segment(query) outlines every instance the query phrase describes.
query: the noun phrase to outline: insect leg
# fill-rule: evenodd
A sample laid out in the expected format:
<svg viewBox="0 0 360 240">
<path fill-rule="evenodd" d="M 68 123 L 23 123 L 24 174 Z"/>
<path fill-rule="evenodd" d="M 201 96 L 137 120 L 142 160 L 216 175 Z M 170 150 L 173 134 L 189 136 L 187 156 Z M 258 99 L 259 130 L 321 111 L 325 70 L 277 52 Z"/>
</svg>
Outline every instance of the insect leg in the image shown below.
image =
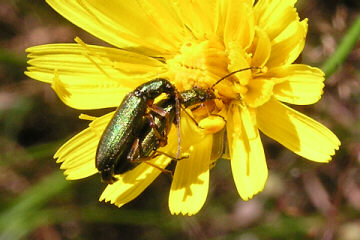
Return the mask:
<svg viewBox="0 0 360 240">
<path fill-rule="evenodd" d="M 195 120 L 196 119 L 185 110 L 187 109 L 181 106 L 182 109 L 194 123 L 196 126 L 200 128 L 197 121 Z"/>
<path fill-rule="evenodd" d="M 152 163 L 148 162 L 145 161 L 144 163 L 149 165 L 159 170 L 164 173 L 169 174 L 172 178 L 173 176 L 173 172 L 170 170 L 165 169 L 158 166 Z"/>
<path fill-rule="evenodd" d="M 150 156 L 140 158 L 136 159 L 132 158 L 129 155 L 130 159 L 128 160 L 134 164 L 137 163 L 144 163 L 149 165 L 159 170 L 164 173 L 171 175 L 172 178 L 173 176 L 173 172 L 169 170 L 162 168 L 148 161 L 156 157 L 160 156 L 161 155 L 157 152 L 155 151 L 151 153 Z M 140 149 L 141 147 L 141 145 L 139 143 L 139 139 L 136 139 L 138 140 L 134 142 L 132 149 L 134 153 Z M 132 154 L 132 156 L 133 158 L 134 154 Z"/>
<path fill-rule="evenodd" d="M 169 154 L 168 153 L 156 150 L 157 151 L 154 151 L 155 154 L 160 155 L 165 155 L 165 156 L 170 158 L 171 160 L 176 161 L 180 161 L 180 160 L 188 158 L 189 156 L 176 157 L 172 156 Z"/>
<path fill-rule="evenodd" d="M 156 137 L 159 144 L 157 145 L 160 147 L 164 146 L 168 143 L 167 142 L 168 129 L 169 117 L 167 112 L 165 115 L 166 123 L 166 125 L 164 131 L 165 132 L 161 134 L 159 131 L 158 126 L 157 126 L 154 118 L 152 114 L 149 114 L 146 116 L 149 120 L 149 125 L 153 130 L 155 137 Z M 164 112 L 166 112 L 165 110 Z"/>
</svg>

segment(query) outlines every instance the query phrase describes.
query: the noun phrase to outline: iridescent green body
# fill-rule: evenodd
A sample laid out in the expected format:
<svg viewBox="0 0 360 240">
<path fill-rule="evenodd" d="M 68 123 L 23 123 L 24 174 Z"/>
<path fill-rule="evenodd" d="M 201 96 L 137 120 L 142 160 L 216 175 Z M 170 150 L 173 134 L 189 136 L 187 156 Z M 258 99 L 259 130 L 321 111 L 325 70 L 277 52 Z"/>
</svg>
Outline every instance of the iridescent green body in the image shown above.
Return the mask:
<svg viewBox="0 0 360 240">
<path fill-rule="evenodd" d="M 155 132 L 160 133 L 162 137 L 167 138 L 164 133 L 170 131 L 171 124 L 174 120 L 175 116 L 175 105 L 172 100 L 166 99 L 161 101 L 156 105 L 162 108 L 167 114 L 166 118 L 163 117 L 155 113 L 150 112 L 153 118 L 154 127 L 151 127 L 150 120 L 146 119 L 145 123 L 142 125 L 142 129 L 139 131 L 138 140 L 139 145 L 137 146 L 133 155 L 129 154 L 131 153 L 130 149 L 128 153 L 127 158 L 117 162 L 117 164 L 114 168 L 114 174 L 121 174 L 125 172 L 134 168 L 139 163 L 139 159 L 148 157 L 151 153 L 162 145 L 161 141 Z M 134 145 L 130 145 L 131 148 Z"/>
<path fill-rule="evenodd" d="M 125 161 L 128 154 L 136 137 L 140 135 L 139 130 L 142 129 L 142 125 L 146 122 L 144 117 L 149 105 L 155 98 L 163 93 L 167 93 L 169 99 L 175 98 L 176 90 L 173 85 L 164 79 L 155 79 L 141 85 L 131 92 L 124 98 L 104 132 L 99 142 L 96 154 L 96 167 L 101 173 L 103 181 L 109 183 L 113 182 L 114 169 L 114 165 L 117 165 L 117 161 Z"/>
<path fill-rule="evenodd" d="M 140 128 L 141 121 L 136 120 L 141 119 L 145 112 L 148 104 L 140 98 L 132 96 L 134 94 L 128 94 L 124 99 L 122 103 L 115 113 L 112 119 L 106 128 L 101 138 L 97 149 L 96 158 L 96 167 L 102 174 L 103 181 L 111 181 L 113 173 L 113 165 L 115 164 L 119 157 L 128 152 Z"/>
<path fill-rule="evenodd" d="M 162 138 L 167 138 L 166 134 L 170 131 L 171 126 L 175 119 L 176 111 L 176 106 L 174 100 L 169 98 L 163 100 L 156 104 L 159 107 L 168 114 L 165 118 L 153 112 L 148 113 L 151 114 L 155 125 L 155 129 L 151 127 L 149 122 L 145 123 L 142 127 L 143 127 L 139 132 L 139 145 L 137 150 L 134 155 L 128 155 L 127 161 L 119 161 L 115 167 L 114 170 L 116 174 L 120 174 L 132 169 L 140 162 L 139 160 L 148 158 L 155 151 L 159 148 L 162 144 L 163 139 L 159 139 L 155 132 L 155 131 L 159 132 L 162 136 Z M 186 107 L 192 106 L 215 98 L 213 91 L 195 87 L 191 89 L 181 92 L 180 93 L 180 101 L 183 106 Z"/>
<path fill-rule="evenodd" d="M 104 131 L 99 143 L 96 155 L 96 167 L 101 173 L 103 182 L 112 183 L 114 180 L 114 174 L 121 174 L 133 168 L 137 165 L 139 159 L 149 157 L 151 153 L 161 146 L 162 140 L 156 132 L 161 134 L 162 139 L 167 139 L 167 133 L 170 129 L 171 123 L 175 121 L 176 109 L 176 96 L 177 92 L 175 88 L 171 83 L 164 79 L 156 79 L 141 85 L 127 95 L 117 109 L 113 117 Z M 186 107 L 215 98 L 213 91 L 195 88 L 182 92 L 179 97 L 182 105 Z M 149 111 L 148 106 L 152 104 L 153 100 L 162 93 L 167 93 L 169 96 L 155 105 L 166 114 L 166 118 L 151 110 Z M 133 150 L 135 140 L 140 144 Z M 152 122 L 151 124 L 147 114 L 152 116 Z"/>
<path fill-rule="evenodd" d="M 205 89 L 198 87 L 194 87 L 194 88 L 181 92 L 180 93 L 181 98 L 180 99 L 180 103 L 186 108 L 192 106 L 196 104 L 202 103 L 209 100 L 214 99 L 216 98 L 212 89 Z"/>
</svg>

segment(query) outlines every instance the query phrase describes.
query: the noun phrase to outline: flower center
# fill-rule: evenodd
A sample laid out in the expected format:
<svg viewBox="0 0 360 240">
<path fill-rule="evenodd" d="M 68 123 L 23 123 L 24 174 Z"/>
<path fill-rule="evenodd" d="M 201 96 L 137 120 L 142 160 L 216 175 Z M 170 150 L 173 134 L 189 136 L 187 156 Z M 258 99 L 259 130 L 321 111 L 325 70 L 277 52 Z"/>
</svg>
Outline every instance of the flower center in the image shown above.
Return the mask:
<svg viewBox="0 0 360 240">
<path fill-rule="evenodd" d="M 209 39 L 201 41 L 191 41 L 186 43 L 180 48 L 180 52 L 171 59 L 167 60 L 167 63 L 170 74 L 170 78 L 174 81 L 177 88 L 181 91 L 189 89 L 195 86 L 205 88 L 211 88 L 220 79 L 228 74 L 229 74 L 229 62 L 228 54 L 223 44 L 219 41 Z M 247 91 L 246 87 L 242 86 L 239 81 L 236 81 L 235 75 L 225 79 L 215 86 L 215 93 L 224 100 L 238 98 Z"/>
<path fill-rule="evenodd" d="M 274 84 L 271 80 L 262 78 L 262 73 L 265 67 L 260 71 L 258 66 L 253 66 L 255 69 L 248 69 L 251 65 L 253 54 L 245 52 L 239 44 L 231 41 L 226 44 L 216 39 L 205 39 L 201 40 L 194 40 L 184 43 L 180 49 L 179 53 L 172 58 L 167 60 L 169 78 L 173 80 L 175 85 L 179 91 L 187 90 L 196 86 L 206 89 L 212 88 L 215 94 L 219 100 L 217 100 L 216 108 L 220 111 L 232 101 L 240 101 L 244 104 L 250 107 L 255 108 L 262 105 L 271 98 Z M 233 72 L 237 72 L 225 78 L 224 77 Z M 248 70 L 241 71 L 243 68 Z"/>
</svg>

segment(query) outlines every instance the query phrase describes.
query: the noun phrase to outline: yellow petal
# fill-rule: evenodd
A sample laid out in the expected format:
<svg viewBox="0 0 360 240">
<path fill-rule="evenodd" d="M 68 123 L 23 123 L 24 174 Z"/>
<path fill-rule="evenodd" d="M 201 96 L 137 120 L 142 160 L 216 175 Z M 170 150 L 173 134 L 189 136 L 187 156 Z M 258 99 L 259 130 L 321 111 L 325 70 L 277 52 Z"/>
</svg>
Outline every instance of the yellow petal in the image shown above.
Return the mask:
<svg viewBox="0 0 360 240">
<path fill-rule="evenodd" d="M 261 29 L 257 27 L 255 32 L 255 38 L 253 44 L 250 51 L 253 52 L 252 63 L 251 61 L 251 66 L 258 67 L 266 66 L 265 65 L 269 58 L 271 53 L 271 44 L 267 34 Z"/>
<path fill-rule="evenodd" d="M 221 157 L 223 158 L 223 157 L 225 150 L 225 141 L 226 143 L 225 136 L 225 129 L 223 129 L 223 130 L 214 134 L 213 135 L 213 141 L 211 154 L 210 163 L 210 169 L 214 167 L 216 164 L 217 160 Z M 230 159 L 230 157 L 227 158 Z"/>
<path fill-rule="evenodd" d="M 254 18 L 252 8 L 252 6 L 247 3 L 243 1 L 233 0 L 226 1 L 221 1 L 223 4 L 222 8 L 223 12 L 223 15 L 225 19 L 224 32 L 224 42 L 227 48 L 227 43 L 234 42 L 239 45 L 244 49 L 246 49 L 250 46 L 252 42 L 254 37 L 255 28 Z"/>
<path fill-rule="evenodd" d="M 331 156 L 335 154 L 335 150 L 338 150 L 340 143 L 339 139 L 326 127 L 312 119 L 296 111 L 273 99 L 268 102 L 257 109 L 257 121 L 259 129 L 265 134 L 277 141 L 292 151 L 301 156 L 310 160 L 318 162 L 327 162 L 331 160 Z"/>
<path fill-rule="evenodd" d="M 89 127 L 78 134 L 65 143 L 55 154 L 54 157 L 58 163 L 62 163 L 60 168 L 65 170 L 64 174 L 67 175 L 67 180 L 72 180 L 84 178 L 94 174 L 98 172 L 95 166 L 95 158 L 97 146 L 103 131 L 107 125 L 111 118 L 114 112 L 108 114 L 98 118 L 89 124 Z"/>
<path fill-rule="evenodd" d="M 263 190 L 265 184 L 268 176 L 268 173 L 265 156 L 259 133 L 256 127 L 251 113 L 248 108 L 242 106 L 238 103 L 234 102 L 230 106 L 228 114 L 227 132 L 231 161 L 231 167 L 234 180 L 237 189 L 240 196 L 243 200 L 247 200 L 253 197 L 254 195 Z"/>
<path fill-rule="evenodd" d="M 243 0 L 243 2 L 245 2 L 251 6 L 253 6 L 255 2 L 255 0 Z"/>
<path fill-rule="evenodd" d="M 132 200 L 140 194 L 161 172 L 161 171 L 145 163 L 142 163 L 134 169 L 116 177 L 120 180 L 111 185 L 108 185 L 100 197 L 100 201 L 104 201 L 109 202 L 118 206 L 121 206 Z M 182 137 L 181 145 L 182 153 L 184 153 L 194 141 L 196 142 L 203 138 L 202 133 L 192 120 L 184 113 L 181 114 L 181 132 L 182 136 L 186 136 L 186 138 Z M 172 156 L 176 156 L 176 152 L 178 148 L 178 142 L 177 129 L 173 126 L 168 136 L 168 143 L 164 148 L 160 148 L 159 151 L 165 152 Z M 149 162 L 161 168 L 165 168 L 171 160 L 167 157 L 161 156 L 150 161 Z M 189 137 L 189 133 L 192 133 L 191 138 Z"/>
<path fill-rule="evenodd" d="M 176 167 L 175 172 L 170 191 L 169 200 L 169 204 L 170 212 L 173 214 L 194 215 L 199 211 L 205 202 L 207 196 L 209 184 L 209 172 L 211 151 L 210 151 L 212 144 L 212 136 L 210 134 L 198 143 L 188 148 L 189 158 L 178 161 Z"/>
<path fill-rule="evenodd" d="M 107 186 L 100 197 L 99 201 L 109 202 L 119 207 L 127 203 L 135 198 L 145 190 L 156 178 L 161 172 L 161 171 L 145 163 L 142 163 L 134 169 L 116 177 L 119 179 L 114 183 Z M 149 162 L 161 168 L 165 168 L 169 164 L 170 160 L 169 158 L 164 156 L 159 157 Z"/>
<path fill-rule="evenodd" d="M 103 201 L 112 203 L 119 207 L 127 203 L 135 198 L 145 190 L 156 178 L 161 172 L 160 170 L 149 165 L 144 162 L 132 170 L 116 176 L 118 179 L 115 183 L 107 185 L 107 186 L 100 197 L 99 201 Z M 172 128 L 169 134 L 169 138 L 168 145 L 158 150 L 165 152 L 171 154 L 176 149 L 177 145 L 177 140 L 176 129 Z M 171 159 L 163 155 L 160 156 L 149 161 L 152 164 L 157 166 L 157 167 L 165 169 L 171 160 Z"/>
<path fill-rule="evenodd" d="M 64 175 L 66 176 L 66 180 L 76 180 L 80 179 L 85 178 L 92 175 L 97 173 L 97 169 L 95 168 L 94 159 L 92 160 L 94 161 L 87 161 L 78 166 L 69 168 L 64 171 Z"/>
<path fill-rule="evenodd" d="M 97 37 L 119 48 L 131 48 L 136 51 L 142 52 L 148 55 L 157 56 L 171 52 L 179 42 L 178 38 L 183 36 L 184 27 L 174 13 L 170 1 L 149 0 L 147 1 L 121 1 L 109 0 L 105 2 L 96 0 L 47 0 L 47 3 L 63 16 L 76 25 Z"/>
<path fill-rule="evenodd" d="M 26 73 L 28 76 L 37 80 L 51 83 L 54 89 L 62 100 L 71 107 L 79 109 L 92 109 L 118 106 L 125 94 L 132 90 L 141 83 L 156 77 L 163 71 L 163 64 L 152 58 L 122 50 L 111 48 L 88 45 L 83 43 L 78 38 L 79 44 L 52 44 L 33 47 L 27 49 L 29 59 L 28 63 L 31 65 Z"/>
<path fill-rule="evenodd" d="M 228 42 L 228 44 L 227 48 L 229 61 L 228 68 L 229 72 L 233 72 L 239 70 L 239 69 L 248 68 L 249 66 L 248 56 L 247 54 L 242 47 L 235 42 Z M 247 85 L 250 80 L 252 76 L 252 72 L 250 71 L 242 71 L 235 74 L 234 75 L 238 81 L 241 85 Z M 232 89 L 229 89 L 221 91 L 220 86 L 223 84 L 221 83 L 216 86 L 218 87 L 220 91 L 224 93 L 228 92 Z M 232 87 L 236 87 L 236 84 L 235 86 Z"/>
<path fill-rule="evenodd" d="M 267 65 L 269 68 L 281 65 L 285 65 L 293 63 L 298 57 L 302 51 L 304 46 L 307 32 L 307 18 L 301 22 L 297 22 L 297 21 L 290 23 L 286 29 L 274 39 L 272 40 L 271 45 L 271 55 L 267 63 Z"/>
<path fill-rule="evenodd" d="M 254 8 L 254 13 L 256 20 L 258 26 L 265 31 L 271 40 L 275 38 L 283 31 L 284 31 L 291 22 L 298 21 L 299 19 L 298 15 L 294 6 L 296 0 L 259 0 Z"/>
<path fill-rule="evenodd" d="M 173 5 L 173 6 L 181 20 L 183 25 L 185 26 L 195 38 L 202 39 L 205 37 L 210 37 L 214 34 L 216 25 L 218 10 L 217 1 L 189 0 L 183 1 L 170 1 Z"/>
<path fill-rule="evenodd" d="M 276 84 L 273 89 L 274 95 L 278 100 L 292 104 L 304 105 L 316 103 L 320 99 L 323 92 L 324 82 L 324 73 L 320 69 L 311 67 L 307 65 L 297 64 L 292 64 L 294 65 L 283 66 L 276 68 L 271 69 L 265 75 L 271 76 L 271 80 L 273 80 Z"/>
<path fill-rule="evenodd" d="M 248 91 L 244 97 L 244 101 L 245 101 L 247 105 L 253 108 L 260 106 L 269 100 L 273 94 L 273 90 L 274 82 L 268 79 L 254 78 L 249 83 L 247 87 L 248 87 Z"/>
<path fill-rule="evenodd" d="M 305 43 L 305 39 L 307 31 L 307 21 L 306 19 L 299 23 L 299 18 L 295 8 L 294 7 L 296 0 L 282 1 L 284 0 L 259 0 L 254 9 L 255 13 L 255 16 L 258 26 L 266 32 L 272 44 L 271 51 L 271 56 L 267 65 L 269 67 L 293 63 L 299 55 L 303 49 Z"/>
<path fill-rule="evenodd" d="M 197 143 L 203 140 L 205 136 L 207 130 L 203 130 L 198 127 L 196 122 L 192 119 L 183 111 L 181 112 L 180 131 L 181 147 L 182 151 L 185 151 L 195 143 Z"/>
</svg>

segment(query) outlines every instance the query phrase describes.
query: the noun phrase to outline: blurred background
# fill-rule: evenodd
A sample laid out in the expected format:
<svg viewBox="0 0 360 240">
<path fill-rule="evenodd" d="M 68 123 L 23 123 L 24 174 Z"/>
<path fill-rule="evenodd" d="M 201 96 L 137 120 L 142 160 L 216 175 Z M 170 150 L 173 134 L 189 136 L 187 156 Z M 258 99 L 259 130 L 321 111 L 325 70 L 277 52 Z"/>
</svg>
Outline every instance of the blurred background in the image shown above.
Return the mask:
<svg viewBox="0 0 360 240">
<path fill-rule="evenodd" d="M 48 43 L 72 42 L 76 35 L 88 43 L 104 45 L 103 43 L 71 24 L 54 11 L 41 0 L 0 0 L 0 240 L 32 239 L 36 240 L 83 239 L 232 239 L 240 240 L 291 239 L 360 240 L 360 133 L 360 71 L 360 49 L 358 43 L 339 68 L 326 81 L 325 93 L 321 101 L 313 106 L 295 108 L 327 125 L 340 139 L 343 144 L 330 164 L 318 164 L 302 159 L 272 140 L 262 136 L 267 157 L 270 174 L 265 190 L 248 202 L 240 200 L 232 179 L 229 162 L 220 159 L 211 173 L 210 189 L 206 204 L 198 214 L 191 217 L 170 215 L 167 203 L 171 179 L 167 176 L 160 176 L 146 191 L 133 201 L 121 208 L 97 201 L 104 187 L 97 176 L 73 182 L 66 180 L 52 156 L 62 144 L 87 126 L 88 122 L 77 119 L 80 112 L 63 105 L 49 85 L 29 79 L 23 73 L 26 67 L 25 49 L 30 46 Z M 301 61 L 321 68 L 335 51 L 339 43 L 360 14 L 360 2 L 356 0 L 299 0 L 297 7 L 301 18 L 309 18 L 309 31 L 306 45 Z M 100 115 L 99 111 L 85 111 L 91 115 Z"/>
</svg>

